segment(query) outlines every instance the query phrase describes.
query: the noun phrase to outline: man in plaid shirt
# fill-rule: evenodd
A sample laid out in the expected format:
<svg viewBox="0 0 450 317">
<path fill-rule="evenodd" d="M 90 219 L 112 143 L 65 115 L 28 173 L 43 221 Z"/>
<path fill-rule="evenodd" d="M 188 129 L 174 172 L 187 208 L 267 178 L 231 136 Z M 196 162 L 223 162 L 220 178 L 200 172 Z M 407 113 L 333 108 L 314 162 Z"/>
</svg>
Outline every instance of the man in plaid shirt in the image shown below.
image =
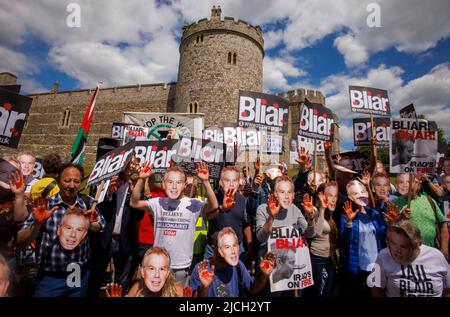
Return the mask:
<svg viewBox="0 0 450 317">
<path fill-rule="evenodd" d="M 27 245 L 35 239 L 38 244 L 37 255 L 38 273 L 36 280 L 34 296 L 41 297 L 69 296 L 74 297 L 85 296 L 89 274 L 88 263 L 90 257 L 89 238 L 85 238 L 74 250 L 65 250 L 58 241 L 57 231 L 64 214 L 69 210 L 75 209 L 88 210 L 94 202 L 90 196 L 81 197 L 78 193 L 84 171 L 78 165 L 66 164 L 60 168 L 58 175 L 58 185 L 61 191 L 56 195 L 48 199 L 47 205 L 43 204 L 36 206 L 23 224 L 22 229 L 18 234 L 18 244 Z M 101 231 L 105 224 L 104 218 L 96 211 L 95 217 L 91 217 L 89 230 L 95 232 Z M 80 268 L 79 283 L 76 282 L 77 278 L 72 266 L 68 266 L 73 263 Z M 74 280 L 74 288 L 68 281 Z"/>
</svg>

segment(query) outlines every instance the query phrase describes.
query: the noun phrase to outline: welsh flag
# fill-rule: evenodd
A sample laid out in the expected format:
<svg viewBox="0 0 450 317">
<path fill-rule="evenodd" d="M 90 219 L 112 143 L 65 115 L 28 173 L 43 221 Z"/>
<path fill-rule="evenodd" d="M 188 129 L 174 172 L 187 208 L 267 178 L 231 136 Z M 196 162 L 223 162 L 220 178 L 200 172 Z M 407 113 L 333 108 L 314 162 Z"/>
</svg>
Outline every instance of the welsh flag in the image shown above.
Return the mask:
<svg viewBox="0 0 450 317">
<path fill-rule="evenodd" d="M 71 163 L 77 164 L 82 166 L 83 162 L 84 154 L 88 136 L 91 122 L 93 116 L 96 99 L 101 85 L 101 83 L 98 83 L 95 91 L 91 98 L 76 138 L 72 147 Z"/>
</svg>

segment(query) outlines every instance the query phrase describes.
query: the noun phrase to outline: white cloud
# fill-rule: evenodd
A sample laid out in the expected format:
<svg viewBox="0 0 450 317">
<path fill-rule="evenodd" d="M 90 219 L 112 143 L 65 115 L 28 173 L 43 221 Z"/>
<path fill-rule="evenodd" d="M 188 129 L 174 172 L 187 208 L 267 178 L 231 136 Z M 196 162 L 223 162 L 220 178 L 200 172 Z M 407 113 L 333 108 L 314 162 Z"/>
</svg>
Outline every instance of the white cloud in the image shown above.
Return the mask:
<svg viewBox="0 0 450 317">
<path fill-rule="evenodd" d="M 38 67 L 28 58 L 23 54 L 12 50 L 2 46 L 0 46 L 0 71 L 8 71 L 17 75 L 18 74 L 29 75 L 34 73 L 38 71 Z"/>
<path fill-rule="evenodd" d="M 291 77 L 301 77 L 306 75 L 305 71 L 296 67 L 294 64 L 294 59 L 290 57 L 278 58 L 274 58 L 266 56 L 264 60 L 264 76 L 263 74 L 264 82 L 264 91 L 274 89 L 280 89 L 284 90 L 293 89 L 292 85 L 288 84 L 288 78 Z"/>
<path fill-rule="evenodd" d="M 348 34 L 335 38 L 334 44 L 337 48 L 343 55 L 345 60 L 345 64 L 348 66 L 354 66 L 366 62 L 369 56 L 368 55 L 366 48 L 353 39 L 355 38 Z"/>
<path fill-rule="evenodd" d="M 273 31 L 273 30 L 264 33 L 264 49 L 267 50 L 271 49 L 276 47 L 281 43 L 283 34 L 281 30 Z"/>
</svg>

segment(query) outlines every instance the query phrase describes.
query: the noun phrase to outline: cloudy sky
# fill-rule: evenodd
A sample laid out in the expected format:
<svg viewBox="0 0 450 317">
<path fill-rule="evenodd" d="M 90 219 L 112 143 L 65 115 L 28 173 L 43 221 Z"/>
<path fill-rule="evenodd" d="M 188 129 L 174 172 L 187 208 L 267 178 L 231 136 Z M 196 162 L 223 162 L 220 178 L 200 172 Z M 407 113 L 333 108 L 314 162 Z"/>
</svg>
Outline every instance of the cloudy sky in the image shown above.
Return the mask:
<svg viewBox="0 0 450 317">
<path fill-rule="evenodd" d="M 353 147 L 350 109 L 347 85 L 369 86 L 388 90 L 393 112 L 410 103 L 414 103 L 417 111 L 438 122 L 450 139 L 450 1 L 446 0 L 380 0 L 376 1 L 344 0 L 179 0 L 168 1 L 146 0 L 74 0 L 70 1 L 60 0 L 0 0 L 0 70 L 16 73 L 23 93 L 49 91 L 54 81 L 59 80 L 61 90 L 93 87 L 100 79 L 108 86 L 176 81 L 179 55 L 178 46 L 183 24 L 193 22 L 210 15 L 212 5 L 222 5 L 222 15 L 243 19 L 254 25 L 260 25 L 264 32 L 266 54 L 264 62 L 264 90 L 274 93 L 299 88 L 322 90 L 327 99 L 327 104 L 341 119 L 342 148 L 349 149 Z M 81 10 L 81 27 L 68 27 L 67 22 L 71 2 L 78 4 Z M 367 21 L 373 16 L 374 4 L 380 9 L 381 27 L 369 27 Z"/>
</svg>

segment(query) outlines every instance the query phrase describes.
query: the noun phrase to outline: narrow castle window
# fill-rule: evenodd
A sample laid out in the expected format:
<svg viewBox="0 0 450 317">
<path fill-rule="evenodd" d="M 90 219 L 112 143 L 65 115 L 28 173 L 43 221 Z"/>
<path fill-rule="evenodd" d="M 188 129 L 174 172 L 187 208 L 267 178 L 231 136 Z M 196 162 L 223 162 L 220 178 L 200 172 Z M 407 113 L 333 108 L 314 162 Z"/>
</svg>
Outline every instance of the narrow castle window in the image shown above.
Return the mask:
<svg viewBox="0 0 450 317">
<path fill-rule="evenodd" d="M 203 33 L 200 37 L 200 41 L 203 42 Z"/>
<path fill-rule="evenodd" d="M 196 43 L 199 43 L 199 36 L 197 36 L 196 39 Z"/>
<path fill-rule="evenodd" d="M 231 64 L 232 54 L 231 52 L 228 52 L 228 64 Z"/>
<path fill-rule="evenodd" d="M 71 113 L 70 110 L 66 109 L 63 114 L 61 124 L 62 127 L 67 127 L 69 126 L 70 118 Z"/>
<path fill-rule="evenodd" d="M 193 113 L 193 105 L 191 102 L 189 105 L 188 111 L 189 113 Z"/>
<path fill-rule="evenodd" d="M 194 104 L 194 113 L 198 113 L 198 105 L 196 101 Z"/>
<path fill-rule="evenodd" d="M 233 55 L 233 64 L 236 65 L 237 58 L 237 54 L 235 52 Z"/>
</svg>

